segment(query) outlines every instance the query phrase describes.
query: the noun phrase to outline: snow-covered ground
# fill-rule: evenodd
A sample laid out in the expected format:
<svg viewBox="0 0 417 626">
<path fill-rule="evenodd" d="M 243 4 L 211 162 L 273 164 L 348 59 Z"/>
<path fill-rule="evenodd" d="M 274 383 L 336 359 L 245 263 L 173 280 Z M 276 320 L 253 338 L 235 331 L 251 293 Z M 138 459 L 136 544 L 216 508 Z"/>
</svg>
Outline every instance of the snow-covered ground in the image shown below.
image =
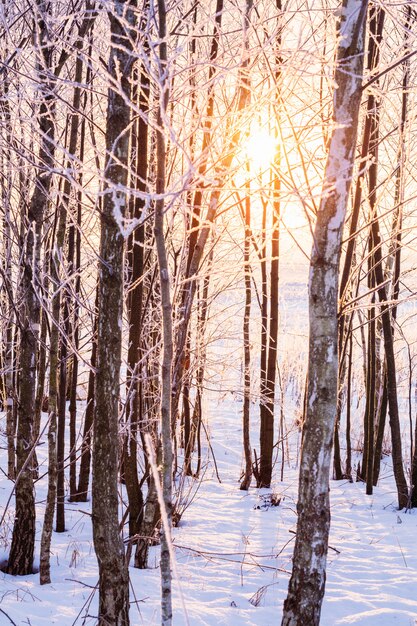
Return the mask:
<svg viewBox="0 0 417 626">
<path fill-rule="evenodd" d="M 175 580 L 174 625 L 279 625 L 290 572 L 296 517 L 297 470 L 295 456 L 285 465 L 284 482 L 276 481 L 271 491 L 281 500 L 278 506 L 269 506 L 268 491 L 252 488 L 248 493 L 238 490 L 238 480 L 242 461 L 240 417 L 242 404 L 230 395 L 218 403 L 214 397 L 206 406 L 212 444 L 221 483 L 217 479 L 212 459 L 207 457 L 202 482 L 193 487 L 192 500 L 174 534 L 176 561 L 179 580 Z M 332 523 L 326 592 L 321 625 L 406 626 L 417 623 L 417 515 L 413 512 L 398 512 L 395 507 L 396 495 L 390 463 L 388 458 L 383 464 L 381 484 L 372 497 L 365 496 L 363 485 L 345 481 L 331 484 Z M 67 532 L 53 535 L 52 584 L 40 587 L 37 575 L 16 578 L 0 573 L 0 625 L 41 626 L 52 624 L 81 626 L 95 624 L 97 612 L 97 569 L 91 534 L 90 504 L 73 504 L 67 503 Z M 141 572 L 131 567 L 131 624 L 150 626 L 159 624 L 159 585 L 158 548 L 151 548 L 150 569 Z M 37 483 L 38 521 L 38 547 L 45 494 L 45 479 Z M 2 548 L 6 556 L 12 513 L 11 508 L 1 533 Z M 12 486 L 3 476 L 0 487 L 1 504 L 3 508 Z M 294 450 L 298 433 L 293 431 L 291 446 Z M 46 455 L 46 445 L 39 448 Z"/>
</svg>

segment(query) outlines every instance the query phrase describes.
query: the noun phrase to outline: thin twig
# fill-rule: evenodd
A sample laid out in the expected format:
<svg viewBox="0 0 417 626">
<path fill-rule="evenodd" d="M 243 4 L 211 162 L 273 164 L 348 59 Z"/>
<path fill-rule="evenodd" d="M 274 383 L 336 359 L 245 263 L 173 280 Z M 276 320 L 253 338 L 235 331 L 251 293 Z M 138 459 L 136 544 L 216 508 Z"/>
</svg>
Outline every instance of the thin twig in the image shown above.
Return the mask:
<svg viewBox="0 0 417 626">
<path fill-rule="evenodd" d="M 208 435 L 206 427 L 204 423 L 203 419 L 201 419 L 201 423 L 205 432 L 207 441 L 208 444 L 212 455 L 216 474 L 219 483 L 223 483 L 222 482 L 219 475 L 217 464 L 213 449 Z"/>
<path fill-rule="evenodd" d="M 14 625 L 14 626 L 18 626 L 17 625 L 12 619 L 4 610 L 0 608 L 0 612 L 3 614 L 9 619 L 10 623 Z"/>
</svg>

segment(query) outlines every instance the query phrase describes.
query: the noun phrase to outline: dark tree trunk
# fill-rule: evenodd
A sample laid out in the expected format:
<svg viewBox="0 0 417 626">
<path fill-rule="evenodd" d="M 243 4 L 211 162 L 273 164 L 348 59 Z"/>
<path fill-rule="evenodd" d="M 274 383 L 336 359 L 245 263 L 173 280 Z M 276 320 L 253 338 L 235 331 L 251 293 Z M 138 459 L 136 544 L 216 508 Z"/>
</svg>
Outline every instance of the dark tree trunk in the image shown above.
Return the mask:
<svg viewBox="0 0 417 626">
<path fill-rule="evenodd" d="M 381 317 L 384 341 L 388 401 L 391 431 L 393 466 L 398 498 L 398 505 L 400 509 L 406 507 L 408 502 L 408 489 L 403 467 L 401 433 L 399 415 L 393 330 L 391 324 L 391 316 L 383 269 L 382 245 L 376 201 L 379 130 L 379 104 L 375 100 L 373 111 L 371 115 L 370 152 L 372 159 L 369 171 L 369 184 L 371 213 L 370 246 L 371 280 L 369 284 L 370 288 L 377 287 L 378 296 L 381 304 Z M 372 493 L 373 478 L 374 426 L 374 413 L 369 417 L 373 422 L 368 424 L 368 455 L 366 471 L 367 485 L 367 493 Z M 374 8 L 372 18 L 378 25 L 378 32 L 382 34 L 382 28 L 384 12 L 379 8 Z M 373 345 L 368 346 L 368 350 L 374 351 L 375 343 L 372 337 Z M 374 359 L 369 366 L 375 368 Z M 368 404 L 372 409 L 372 397 Z"/>
<path fill-rule="evenodd" d="M 381 316 L 384 339 L 384 345 L 386 360 L 387 391 L 391 431 L 393 466 L 398 498 L 398 505 L 399 509 L 406 507 L 408 502 L 408 489 L 403 467 L 401 435 L 399 416 L 396 373 L 393 332 L 391 324 L 391 317 L 386 290 L 384 283 L 384 277 L 382 267 L 382 258 L 381 241 L 379 229 L 379 221 L 374 219 L 372 225 L 373 236 L 375 248 L 374 252 L 376 281 L 379 299 L 381 303 Z"/>
<path fill-rule="evenodd" d="M 22 322 L 20 337 L 18 423 L 17 430 L 17 478 L 15 486 L 16 506 L 13 534 L 7 569 L 9 574 L 26 575 L 32 573 L 34 553 L 35 527 L 35 505 L 32 466 L 30 460 L 33 443 L 36 385 L 36 374 L 40 317 L 40 305 L 37 290 L 40 280 L 40 263 L 42 239 L 42 227 L 49 199 L 55 148 L 54 137 L 54 123 L 55 107 L 54 84 L 51 74 L 52 50 L 48 36 L 48 29 L 50 5 L 42 0 L 38 0 L 36 7 L 37 68 L 39 81 L 39 91 L 41 99 L 39 110 L 39 129 L 41 140 L 39 155 L 39 166 L 36 177 L 34 190 L 29 205 L 27 219 L 28 226 L 25 245 L 22 256 L 23 260 L 23 273 L 21 286 L 22 302 L 20 313 Z"/>
<path fill-rule="evenodd" d="M 244 271 L 245 293 L 245 302 L 243 326 L 244 375 L 243 408 L 243 444 L 245 464 L 244 474 L 240 486 L 240 490 L 248 490 L 250 486 L 252 475 L 252 459 L 250 439 L 250 415 L 251 393 L 251 377 L 250 368 L 251 360 L 250 337 L 250 323 L 251 301 L 252 297 L 251 288 L 250 245 L 251 213 L 250 186 L 248 182 L 245 203 L 245 228 L 244 251 Z"/>
<path fill-rule="evenodd" d="M 188 473 L 198 478 L 201 468 L 201 429 L 203 416 L 202 411 L 203 386 L 206 360 L 206 353 L 205 336 L 209 310 L 209 304 L 208 300 L 210 280 L 210 271 L 213 260 L 213 252 L 214 248 L 212 245 L 209 255 L 208 262 L 209 266 L 204 281 L 202 290 L 200 294 L 199 301 L 198 329 L 197 338 L 199 344 L 198 365 L 195 380 L 195 394 L 194 406 L 191 421 L 191 425 L 190 442 L 189 446 L 190 450 L 190 464 L 191 462 L 191 454 L 194 448 L 197 444 L 197 459 L 196 468 L 194 472 L 190 469 Z"/>
<path fill-rule="evenodd" d="M 351 413 L 352 391 L 352 375 L 353 353 L 353 332 L 350 328 L 349 339 L 348 366 L 347 375 L 346 411 L 346 455 L 345 476 L 352 482 L 352 457 L 351 434 Z"/>
<path fill-rule="evenodd" d="M 370 91 L 367 100 L 367 114 L 365 120 L 363 132 L 361 154 L 361 167 L 357 176 L 349 233 L 349 237 L 340 280 L 339 296 L 342 307 L 348 298 L 349 279 L 353 264 L 357 238 L 356 235 L 362 203 L 362 193 L 366 170 L 365 163 L 369 156 L 372 130 L 374 123 L 374 115 L 376 104 L 375 91 Z M 367 69 L 371 76 L 379 64 L 380 46 L 382 39 L 385 12 L 373 6 L 370 11 L 370 16 L 367 59 Z M 335 479 L 342 479 L 339 436 L 340 414 L 338 414 L 335 425 L 334 444 L 334 457 Z M 342 312 L 339 318 L 339 347 L 343 343 L 345 335 L 346 315 Z M 345 374 L 344 352 L 342 351 L 339 366 L 339 381 L 340 393 L 344 382 Z"/>
<path fill-rule="evenodd" d="M 16 399 L 13 384 L 14 358 L 15 348 L 13 339 L 14 333 L 15 316 L 13 298 L 12 267 L 12 187 L 13 181 L 11 165 L 11 154 L 12 136 L 11 115 L 9 97 L 9 85 L 10 79 L 6 71 L 3 78 L 2 95 L 0 104 L 1 122 L 2 126 L 1 134 L 5 147 L 1 155 L 1 169 L 4 174 L 1 180 L 1 199 L 3 207 L 3 245 L 2 252 L 3 258 L 1 264 L 3 284 L 1 291 L 1 309 L 6 320 L 2 338 L 3 346 L 1 351 L 2 363 L 2 374 L 1 378 L 2 386 L 1 394 L 3 407 L 6 413 L 6 428 L 8 455 L 8 466 L 7 475 L 10 480 L 16 480 L 16 463 L 15 446 L 16 426 L 15 411 Z M 3 0 L 3 10 L 5 9 Z"/>
<path fill-rule="evenodd" d="M 47 369 L 47 342 L 48 322 L 46 312 L 41 312 L 40 335 L 38 359 L 37 374 L 37 387 L 35 401 L 35 409 L 33 433 L 33 440 L 36 441 L 39 437 L 41 425 L 41 416 L 44 409 L 47 398 L 45 396 L 45 385 Z M 33 463 L 34 479 L 37 479 L 39 474 L 37 457 L 35 448 L 33 455 Z M 43 285 L 44 294 L 48 294 L 48 281 L 46 278 Z M 45 255 L 50 257 L 50 250 L 48 250 Z"/>
<path fill-rule="evenodd" d="M 140 535 L 136 544 L 136 549 L 135 553 L 134 566 L 139 569 L 146 569 L 148 564 L 149 547 L 158 543 L 157 535 L 160 522 L 160 511 L 154 477 L 151 475 L 148 486 L 148 490 L 145 509 L 140 528 Z"/>
<path fill-rule="evenodd" d="M 368 339 L 367 362 L 366 397 L 366 403 L 364 423 L 364 451 L 362 461 L 362 478 L 366 483 L 366 491 L 367 495 L 372 495 L 373 479 L 374 443 L 376 386 L 376 334 L 375 307 L 370 307 L 368 314 Z"/>
<path fill-rule="evenodd" d="M 262 226 L 260 255 L 261 273 L 261 338 L 260 361 L 260 445 L 262 449 L 262 441 L 265 430 L 265 420 L 262 420 L 264 409 L 262 408 L 265 396 L 266 386 L 268 343 L 268 293 L 267 270 L 266 245 L 267 202 L 263 200 L 262 213 Z M 260 464 L 258 459 L 254 470 L 258 488 L 261 486 L 260 477 Z M 271 459 L 271 474 L 272 472 L 272 457 Z M 265 459 L 263 464 L 266 465 Z"/>
<path fill-rule="evenodd" d="M 81 292 L 81 239 L 82 217 L 82 196 L 80 191 L 77 192 L 77 203 L 76 220 L 77 228 L 71 224 L 71 231 L 76 231 L 73 235 L 75 239 L 75 258 L 74 263 L 75 285 L 75 299 L 73 311 L 73 332 L 72 339 L 75 352 L 72 357 L 72 362 L 70 386 L 70 400 L 69 404 L 70 426 L 70 501 L 72 501 L 77 492 L 76 455 L 76 435 L 77 413 L 77 394 L 79 362 L 78 358 L 79 342 L 79 323 L 80 325 L 79 303 Z M 85 134 L 85 118 L 83 118 L 81 126 L 80 149 L 80 161 L 83 162 L 84 158 Z M 78 183 L 82 187 L 82 175 L 80 175 Z"/>
<path fill-rule="evenodd" d="M 86 502 L 88 498 L 88 490 L 90 478 L 91 458 L 91 444 L 94 416 L 94 398 L 95 376 L 95 369 L 97 361 L 97 330 L 98 322 L 96 314 L 95 318 L 92 339 L 91 364 L 91 368 L 89 372 L 86 409 L 85 413 L 83 433 L 83 439 L 81 447 L 81 453 L 79 477 L 77 490 L 71 501 Z M 98 289 L 97 287 L 96 304 L 96 308 L 98 305 Z"/>
<path fill-rule="evenodd" d="M 272 462 L 274 442 L 274 413 L 277 360 L 278 335 L 279 277 L 279 255 L 281 210 L 280 205 L 280 156 L 277 140 L 277 150 L 274 162 L 273 208 L 271 236 L 270 290 L 269 307 L 269 318 L 266 322 L 267 326 L 265 330 L 267 334 L 267 356 L 265 380 L 263 382 L 264 387 L 261 399 L 260 412 L 260 449 L 259 472 L 257 483 L 257 487 L 270 487 L 272 476 Z M 276 108 L 279 112 L 281 72 L 282 60 L 280 56 L 281 35 L 277 35 L 277 45 L 275 82 L 277 98 Z M 277 9 L 281 14 L 282 6 L 281 0 L 276 0 Z M 279 123 L 279 116 L 277 112 L 277 126 Z M 262 302 L 264 302 L 264 290 Z"/>
<path fill-rule="evenodd" d="M 274 202 L 271 241 L 271 252 L 269 313 L 267 337 L 268 348 L 267 353 L 267 365 L 260 415 L 261 422 L 260 437 L 260 454 L 258 487 L 270 487 L 272 476 L 272 461 L 274 441 L 274 412 L 277 359 L 278 335 L 279 255 L 280 218 L 279 199 L 276 195 Z M 275 195 L 279 193 L 279 180 L 275 178 Z"/>
<path fill-rule="evenodd" d="M 122 232 L 127 201 L 127 169 L 129 161 L 129 141 L 131 114 L 130 100 L 133 59 L 132 50 L 136 14 L 133 2 L 121 1 L 109 4 L 109 14 L 111 33 L 111 45 L 108 72 L 114 83 L 109 87 L 106 129 L 106 146 L 105 185 L 101 226 L 97 350 L 97 370 L 95 380 L 95 412 L 94 419 L 92 505 L 93 539 L 99 567 L 99 626 L 127 626 L 129 622 L 129 578 L 119 526 L 118 511 L 118 423 L 122 330 L 123 288 L 123 263 L 124 237 Z"/>
<path fill-rule="evenodd" d="M 364 451 L 362 465 L 362 477 L 366 482 L 366 495 L 372 495 L 373 487 L 374 441 L 376 403 L 377 367 L 377 356 L 375 307 L 371 306 L 368 312 L 368 339 L 367 362 L 366 393 L 366 405 L 364 425 Z M 377 213 L 376 198 L 378 179 L 379 114 L 380 100 L 375 97 L 372 110 L 367 112 L 370 119 L 369 148 L 369 156 L 370 162 L 368 176 L 370 215 L 369 219 L 371 226 L 368 245 L 369 249 L 368 264 L 368 288 L 371 294 L 372 306 L 375 301 L 376 269 L 378 250 L 377 251 L 378 242 L 375 237 L 374 222 L 378 220 Z M 379 7 L 372 6 L 370 12 L 370 36 L 377 38 L 378 46 L 382 36 L 385 12 Z M 379 57 L 379 47 L 374 55 Z"/>
<path fill-rule="evenodd" d="M 68 350 L 66 337 L 62 336 L 61 339 L 60 353 L 59 374 L 58 409 L 57 438 L 57 491 L 56 514 L 56 533 L 65 532 L 65 472 L 64 468 L 65 458 L 65 432 L 67 376 L 66 371 Z M 68 314 L 67 308 L 64 306 L 64 315 Z"/>
<path fill-rule="evenodd" d="M 386 366 L 384 367 L 383 382 L 383 389 L 381 402 L 378 416 L 375 440 L 373 476 L 373 485 L 377 486 L 380 470 L 380 465 L 382 457 L 382 451 L 388 405 L 388 392 L 386 372 Z"/>
<path fill-rule="evenodd" d="M 69 296 L 65 294 L 62 315 L 62 325 L 64 332 L 60 338 L 60 354 L 58 399 L 57 408 L 58 412 L 57 435 L 57 483 L 56 490 L 57 494 L 56 513 L 56 532 L 65 532 L 65 475 L 64 471 L 65 453 L 65 434 L 67 383 L 68 341 L 71 331 Z M 74 90 L 73 105 L 73 113 L 71 120 L 69 143 L 69 151 L 70 159 L 67 165 L 69 170 L 73 165 L 73 161 L 77 152 L 77 145 L 79 138 L 81 91 L 80 85 L 82 81 L 83 65 L 82 56 L 78 55 L 76 60 L 75 73 L 75 80 L 76 86 Z M 55 261 L 56 265 L 62 256 L 61 252 L 63 248 L 67 222 L 67 215 L 70 210 L 71 196 L 71 179 L 65 178 L 63 193 L 63 202 L 60 210 L 59 223 L 57 235 L 57 249 L 59 254 L 56 255 Z M 68 256 L 68 276 L 72 275 L 74 271 L 74 256 L 75 234 L 73 225 L 70 230 Z M 70 451 L 74 462 L 75 440 L 75 422 L 70 425 Z M 60 323 L 61 302 L 60 291 L 58 289 L 56 297 L 58 301 L 56 324 Z M 70 470 L 74 489 L 75 464 Z M 59 277 L 58 268 L 55 269 L 56 279 Z"/>
<path fill-rule="evenodd" d="M 191 420 L 190 386 L 191 387 L 190 375 L 183 382 L 182 402 L 183 406 L 182 416 L 184 443 L 184 475 L 192 475 L 191 465 L 191 461 L 193 448 Z M 189 369 L 189 365 L 186 360 L 186 369 Z M 186 348 L 188 354 L 189 352 L 189 344 Z"/>
<path fill-rule="evenodd" d="M 129 536 L 133 537 L 139 534 L 142 521 L 144 504 L 138 476 L 137 451 L 138 423 L 141 419 L 142 407 L 140 376 L 141 364 L 142 320 L 145 227 L 142 223 L 133 233 L 130 238 L 128 259 L 129 267 L 129 276 L 131 285 L 127 301 L 129 328 L 127 387 L 128 391 L 126 411 L 127 432 L 124 442 L 124 476 L 129 504 Z M 139 191 L 145 192 L 147 188 L 148 150 L 148 122 L 140 115 L 133 128 L 131 154 L 136 163 L 135 176 L 135 185 Z M 149 101 L 150 89 L 149 78 L 142 63 L 138 79 L 139 85 L 134 90 L 133 97 L 138 103 L 140 110 L 146 114 L 149 110 Z M 133 219 L 141 220 L 144 206 L 143 198 L 132 198 L 131 215 Z M 145 41 L 145 50 L 147 45 Z"/>
</svg>

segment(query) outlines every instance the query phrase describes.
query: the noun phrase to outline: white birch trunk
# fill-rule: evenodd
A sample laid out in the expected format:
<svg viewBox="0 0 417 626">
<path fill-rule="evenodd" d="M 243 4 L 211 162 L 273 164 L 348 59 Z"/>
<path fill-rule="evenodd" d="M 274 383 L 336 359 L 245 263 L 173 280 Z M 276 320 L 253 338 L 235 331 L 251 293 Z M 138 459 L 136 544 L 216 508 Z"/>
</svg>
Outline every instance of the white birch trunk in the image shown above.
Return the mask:
<svg viewBox="0 0 417 626">
<path fill-rule="evenodd" d="M 158 128 L 156 140 L 157 159 L 156 170 L 156 186 L 157 198 L 155 206 L 154 232 L 158 263 L 161 297 L 163 336 L 161 407 L 162 472 L 162 486 L 163 504 L 165 508 L 167 525 L 162 524 L 161 533 L 161 620 L 162 626 L 172 626 L 172 580 L 170 550 L 172 519 L 172 468 L 173 458 L 171 434 L 171 386 L 173 350 L 172 313 L 168 262 L 164 234 L 164 205 L 166 148 L 164 130 L 164 121 L 169 97 L 168 84 L 166 78 L 167 59 L 166 28 L 166 9 L 164 0 L 158 0 L 160 49 L 159 48 L 160 64 L 160 98 L 158 116 Z"/>
<path fill-rule="evenodd" d="M 282 626 L 314 626 L 319 624 L 321 608 L 325 585 L 329 527 L 330 527 L 329 478 L 333 434 L 337 402 L 338 359 L 337 350 L 337 303 L 339 264 L 343 229 L 353 168 L 362 85 L 364 35 L 368 2 L 361 0 L 343 0 L 335 77 L 336 85 L 334 100 L 334 124 L 326 167 L 322 195 L 316 223 L 310 267 L 309 300 L 310 324 L 308 390 L 299 482 L 298 516 L 297 533 L 293 561 L 293 570 L 287 598 L 284 605 Z"/>
</svg>

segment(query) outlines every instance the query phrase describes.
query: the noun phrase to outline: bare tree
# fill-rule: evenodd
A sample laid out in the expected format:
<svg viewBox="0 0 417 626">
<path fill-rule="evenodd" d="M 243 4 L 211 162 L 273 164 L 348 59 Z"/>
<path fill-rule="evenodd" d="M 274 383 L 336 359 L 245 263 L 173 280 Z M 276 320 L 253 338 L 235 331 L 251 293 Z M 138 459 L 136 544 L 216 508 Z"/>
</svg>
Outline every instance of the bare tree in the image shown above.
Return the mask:
<svg viewBox="0 0 417 626">
<path fill-rule="evenodd" d="M 55 128 L 55 79 L 52 69 L 52 55 L 53 49 L 50 40 L 51 3 L 38 0 L 34 9 L 36 29 L 35 33 L 36 41 L 37 69 L 39 84 L 39 128 L 41 139 L 38 168 L 33 194 L 31 198 L 26 219 L 28 228 L 25 240 L 22 244 L 24 268 L 21 287 L 22 303 L 20 311 L 21 325 L 20 333 L 19 390 L 16 461 L 17 459 L 16 502 L 15 520 L 7 570 L 11 574 L 26 575 L 32 573 L 35 535 L 35 501 L 31 460 L 35 406 L 37 357 L 40 322 L 40 300 L 38 290 L 40 284 L 42 232 L 44 218 L 49 200 L 49 190 L 51 185 L 55 146 L 54 136 Z"/>
<path fill-rule="evenodd" d="M 129 323 L 129 332 L 127 362 L 128 367 L 126 416 L 127 432 L 125 436 L 123 455 L 123 471 L 129 502 L 129 536 L 133 537 L 139 534 L 143 516 L 143 496 L 139 483 L 137 458 L 138 450 L 139 423 L 141 422 L 143 402 L 142 393 L 143 389 L 140 378 L 140 364 L 143 353 L 142 331 L 143 323 L 144 274 L 145 268 L 144 249 L 146 228 L 142 222 L 129 237 L 128 247 L 129 287 L 127 301 L 127 312 Z M 133 124 L 131 149 L 134 186 L 143 194 L 147 188 L 148 164 L 148 142 L 149 130 L 147 118 L 149 111 L 150 81 L 145 61 L 142 61 L 135 77 L 133 98 L 141 113 Z M 144 198 L 133 196 L 131 200 L 131 218 L 141 223 L 144 213 Z M 145 18 L 150 12 L 146 5 L 142 19 L 141 31 L 145 31 Z M 149 56 L 149 44 L 145 34 L 143 48 Z"/>
<path fill-rule="evenodd" d="M 165 121 L 169 96 L 169 89 L 167 77 L 167 41 L 166 8 L 164 0 L 158 0 L 158 32 L 160 40 L 159 53 L 159 105 L 157 119 L 157 128 L 156 147 L 157 153 L 156 176 L 156 195 L 154 229 L 160 282 L 163 335 L 161 402 L 162 469 L 161 474 L 163 500 L 168 528 L 163 524 L 161 530 L 161 620 L 162 626 L 170 626 L 172 622 L 171 563 L 170 551 L 172 516 L 172 458 L 173 460 L 171 433 L 171 387 L 173 352 L 172 310 L 168 264 L 164 233 L 164 197 L 166 182 L 166 164 Z"/>
<path fill-rule="evenodd" d="M 250 439 L 250 415 L 251 393 L 251 375 L 250 371 L 251 357 L 250 334 L 250 317 L 252 293 L 251 284 L 250 250 L 251 242 L 251 213 L 250 186 L 247 182 L 247 189 L 244 212 L 245 222 L 244 257 L 245 306 L 244 310 L 243 331 L 244 371 L 243 410 L 243 443 L 245 463 L 245 468 L 243 477 L 239 488 L 243 490 L 248 490 L 250 486 L 252 475 L 252 461 Z"/>
<path fill-rule="evenodd" d="M 343 0 L 339 29 L 339 39 L 335 75 L 335 88 L 333 117 L 334 125 L 329 145 L 320 206 L 318 211 L 310 263 L 309 308 L 310 330 L 307 405 L 299 479 L 298 514 L 296 542 L 294 550 L 293 569 L 283 613 L 282 626 L 318 625 L 325 585 L 325 576 L 330 520 L 329 491 L 329 476 L 333 434 L 337 403 L 338 359 L 337 297 L 342 235 L 352 176 L 361 96 L 365 29 L 367 13 L 367 2 L 356 0 Z"/>
<path fill-rule="evenodd" d="M 272 479 L 274 439 L 274 424 L 275 392 L 277 369 L 278 342 L 279 298 L 279 262 L 280 240 L 280 192 L 281 188 L 280 173 L 281 157 L 277 142 L 273 171 L 273 189 L 271 243 L 270 281 L 269 316 L 267 311 L 268 307 L 267 287 L 265 274 L 267 268 L 263 268 L 263 316 L 262 341 L 266 343 L 262 347 L 263 361 L 261 371 L 260 439 L 260 454 L 257 487 L 269 487 Z M 281 59 L 280 52 L 282 33 L 282 26 L 280 22 L 275 47 L 275 69 L 274 74 L 276 103 L 275 108 L 276 125 L 278 126 L 279 120 L 282 57 Z M 276 0 L 276 6 L 281 23 L 282 20 L 282 0 Z M 262 263 L 266 264 L 266 257 Z M 276 130 L 276 139 L 279 134 Z"/>
<path fill-rule="evenodd" d="M 134 61 L 132 50 L 135 36 L 136 12 L 134 3 L 129 0 L 112 2 L 109 6 L 109 13 L 111 36 L 111 47 L 108 65 L 109 85 L 106 130 L 106 153 L 104 197 L 101 225 L 98 315 L 97 346 L 97 370 L 95 378 L 95 407 L 93 445 L 93 478 L 92 489 L 93 539 L 99 567 L 99 626 L 109 624 L 123 626 L 129 625 L 129 577 L 119 525 L 118 512 L 118 448 L 115 444 L 118 440 L 120 368 L 121 364 L 124 261 L 125 238 L 122 231 L 127 201 L 127 190 L 131 112 L 130 98 L 132 69 Z"/>
</svg>

